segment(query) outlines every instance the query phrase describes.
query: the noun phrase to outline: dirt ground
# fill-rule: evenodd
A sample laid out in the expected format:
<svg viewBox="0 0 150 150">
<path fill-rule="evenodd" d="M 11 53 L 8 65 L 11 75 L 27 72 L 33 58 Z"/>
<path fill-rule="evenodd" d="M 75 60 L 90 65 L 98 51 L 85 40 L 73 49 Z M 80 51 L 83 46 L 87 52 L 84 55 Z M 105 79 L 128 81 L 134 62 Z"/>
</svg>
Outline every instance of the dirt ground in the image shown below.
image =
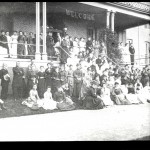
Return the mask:
<svg viewBox="0 0 150 150">
<path fill-rule="evenodd" d="M 104 109 L 98 110 L 83 110 L 79 109 L 79 110 L 68 111 L 53 113 L 48 113 L 31 115 L 18 117 L 2 118 L 0 120 L 0 126 L 2 130 L 0 136 L 0 141 L 119 141 L 142 140 L 150 140 L 150 103 L 146 103 L 148 104 L 132 105 L 112 106 Z"/>
</svg>

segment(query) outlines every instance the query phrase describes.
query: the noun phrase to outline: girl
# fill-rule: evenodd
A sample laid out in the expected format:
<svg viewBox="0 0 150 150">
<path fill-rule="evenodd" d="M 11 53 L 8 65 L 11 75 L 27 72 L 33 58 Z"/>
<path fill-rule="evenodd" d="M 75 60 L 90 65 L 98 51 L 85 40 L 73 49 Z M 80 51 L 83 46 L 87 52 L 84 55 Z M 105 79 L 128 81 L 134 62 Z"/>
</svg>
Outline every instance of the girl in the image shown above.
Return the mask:
<svg viewBox="0 0 150 150">
<path fill-rule="evenodd" d="M 29 108 L 38 109 L 40 107 L 42 107 L 38 104 L 38 100 L 40 100 L 39 95 L 38 97 L 37 86 L 38 85 L 34 84 L 32 89 L 30 91 L 28 99 L 22 102 L 22 104 L 28 106 Z"/>
</svg>

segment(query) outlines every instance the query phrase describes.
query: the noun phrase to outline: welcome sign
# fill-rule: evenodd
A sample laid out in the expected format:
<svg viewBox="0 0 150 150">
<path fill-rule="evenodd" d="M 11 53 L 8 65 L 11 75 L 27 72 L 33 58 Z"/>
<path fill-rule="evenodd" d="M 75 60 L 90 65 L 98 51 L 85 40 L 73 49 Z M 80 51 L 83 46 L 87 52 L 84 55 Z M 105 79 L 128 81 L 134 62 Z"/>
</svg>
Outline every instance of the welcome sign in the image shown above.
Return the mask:
<svg viewBox="0 0 150 150">
<path fill-rule="evenodd" d="M 74 18 L 88 20 L 93 20 L 94 21 L 95 20 L 94 16 L 95 18 L 94 14 L 89 14 L 81 13 L 73 11 L 66 9 L 66 15 L 70 16 Z"/>
</svg>

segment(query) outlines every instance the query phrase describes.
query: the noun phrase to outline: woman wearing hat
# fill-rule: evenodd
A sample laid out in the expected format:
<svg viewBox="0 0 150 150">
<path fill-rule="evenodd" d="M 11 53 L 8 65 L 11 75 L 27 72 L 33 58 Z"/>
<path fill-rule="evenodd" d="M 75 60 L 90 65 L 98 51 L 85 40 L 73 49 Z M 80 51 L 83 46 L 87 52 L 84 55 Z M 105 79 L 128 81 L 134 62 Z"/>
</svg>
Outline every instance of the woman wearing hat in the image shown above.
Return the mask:
<svg viewBox="0 0 150 150">
<path fill-rule="evenodd" d="M 104 106 L 104 104 L 100 96 L 97 95 L 97 86 L 98 86 L 96 81 L 92 81 L 91 84 L 91 85 L 87 90 L 86 95 L 85 93 L 85 97 L 83 101 L 83 105 L 85 109 L 102 109 Z"/>
</svg>

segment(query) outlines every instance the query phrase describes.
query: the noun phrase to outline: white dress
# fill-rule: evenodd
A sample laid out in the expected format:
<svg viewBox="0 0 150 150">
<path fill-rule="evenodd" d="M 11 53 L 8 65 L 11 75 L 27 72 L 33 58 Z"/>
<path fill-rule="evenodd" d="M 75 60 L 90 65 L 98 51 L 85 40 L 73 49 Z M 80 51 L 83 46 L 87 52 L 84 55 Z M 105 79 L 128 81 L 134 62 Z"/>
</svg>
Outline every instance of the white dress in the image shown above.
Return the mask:
<svg viewBox="0 0 150 150">
<path fill-rule="evenodd" d="M 140 103 L 140 102 L 136 94 L 130 94 L 132 93 L 128 94 L 128 90 L 126 86 L 125 85 L 121 85 L 121 89 L 122 89 L 124 95 L 126 96 L 127 100 L 133 104 L 137 104 Z"/>
<path fill-rule="evenodd" d="M 78 55 L 79 51 L 79 47 L 78 42 L 74 41 L 73 42 L 73 53 L 74 55 Z"/>
<path fill-rule="evenodd" d="M 113 102 L 110 97 L 110 89 L 108 88 L 102 88 L 101 91 L 102 93 L 100 97 L 102 98 L 103 102 L 106 106 L 108 106 L 111 105 L 109 106 L 113 105 Z"/>
<path fill-rule="evenodd" d="M 130 55 L 129 48 L 130 47 L 126 46 L 124 48 L 124 56 L 123 54 L 124 58 L 123 59 L 126 64 L 130 64 L 131 60 L 130 59 Z"/>
<path fill-rule="evenodd" d="M 48 110 L 52 110 L 57 109 L 57 105 L 56 107 L 57 103 L 57 102 L 53 100 L 52 95 L 50 92 L 46 92 L 44 93 L 43 106 L 42 107 L 47 110 L 50 109 Z"/>
<path fill-rule="evenodd" d="M 14 58 L 17 58 L 17 46 L 18 40 L 17 42 L 18 36 L 16 35 L 12 35 L 11 38 L 11 44 L 12 42 L 11 47 L 10 53 L 12 56 L 10 57 Z"/>
<path fill-rule="evenodd" d="M 82 52 L 86 51 L 85 50 L 86 43 L 81 41 L 79 43 L 80 51 Z"/>
</svg>

